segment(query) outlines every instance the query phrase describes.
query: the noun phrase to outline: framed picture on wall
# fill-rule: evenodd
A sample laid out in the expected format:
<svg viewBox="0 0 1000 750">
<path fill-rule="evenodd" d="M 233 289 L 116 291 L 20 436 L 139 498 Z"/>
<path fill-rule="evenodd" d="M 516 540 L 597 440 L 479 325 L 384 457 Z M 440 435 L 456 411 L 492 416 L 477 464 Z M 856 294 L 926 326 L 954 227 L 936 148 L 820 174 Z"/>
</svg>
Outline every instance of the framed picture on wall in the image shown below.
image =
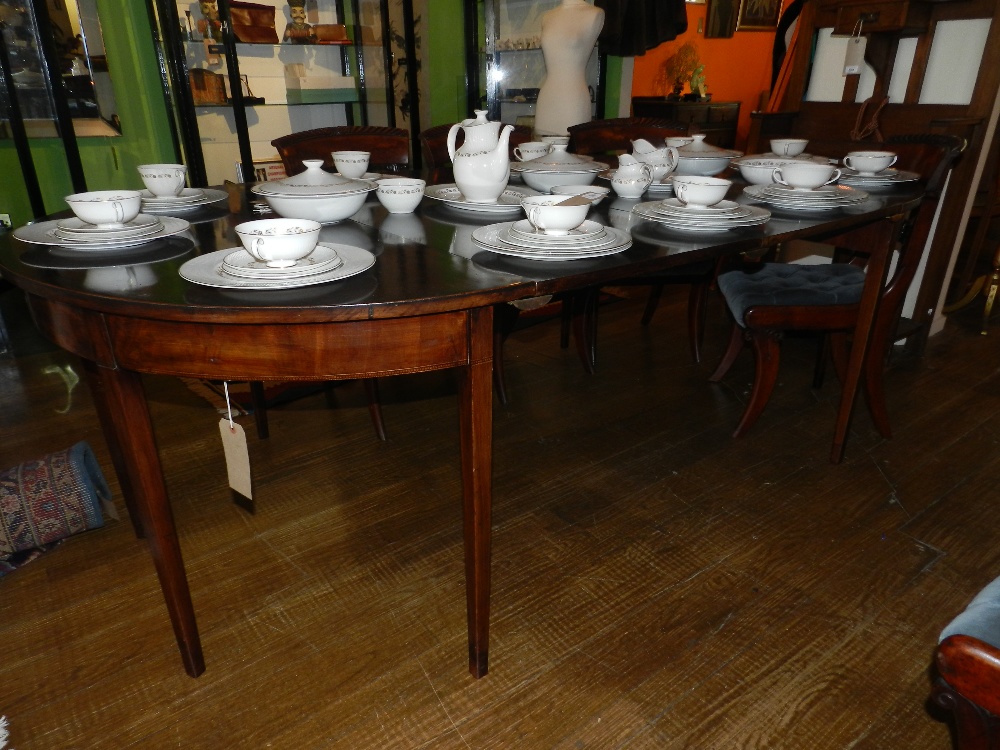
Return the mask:
<svg viewBox="0 0 1000 750">
<path fill-rule="evenodd" d="M 706 19 L 704 38 L 731 38 L 736 29 L 740 0 L 707 0 Z"/>
<path fill-rule="evenodd" d="M 736 31 L 774 31 L 777 26 L 781 9 L 781 0 L 742 0 L 740 4 L 738 21 Z"/>
</svg>

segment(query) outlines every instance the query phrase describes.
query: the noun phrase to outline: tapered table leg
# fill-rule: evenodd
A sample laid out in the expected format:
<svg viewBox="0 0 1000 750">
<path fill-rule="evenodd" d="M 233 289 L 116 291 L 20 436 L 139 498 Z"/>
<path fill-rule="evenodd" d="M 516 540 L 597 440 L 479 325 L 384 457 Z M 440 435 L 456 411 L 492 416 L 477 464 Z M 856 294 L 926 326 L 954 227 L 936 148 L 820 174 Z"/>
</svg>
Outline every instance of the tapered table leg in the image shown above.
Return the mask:
<svg viewBox="0 0 1000 750">
<path fill-rule="evenodd" d="M 470 364 L 460 370 L 460 419 L 463 496 L 463 521 L 466 580 L 469 668 L 473 677 L 482 677 L 488 672 L 488 648 L 490 605 L 491 509 L 492 493 L 492 372 L 493 308 L 487 307 L 470 311 Z"/>
<path fill-rule="evenodd" d="M 114 433 L 133 495 L 144 529 L 186 672 L 194 678 L 204 671 L 204 661 L 182 557 L 140 375 L 133 372 L 92 366 L 90 375 L 99 379 L 99 386 L 107 413 L 103 418 Z"/>
</svg>

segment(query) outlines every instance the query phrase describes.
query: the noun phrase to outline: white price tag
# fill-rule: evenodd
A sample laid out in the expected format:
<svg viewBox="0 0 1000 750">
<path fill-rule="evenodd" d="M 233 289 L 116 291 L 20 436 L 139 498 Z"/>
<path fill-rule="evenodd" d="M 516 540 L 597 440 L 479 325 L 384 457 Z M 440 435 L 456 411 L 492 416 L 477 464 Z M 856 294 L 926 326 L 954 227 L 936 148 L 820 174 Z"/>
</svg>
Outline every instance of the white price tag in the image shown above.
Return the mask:
<svg viewBox="0 0 1000 750">
<path fill-rule="evenodd" d="M 845 58 L 843 73 L 844 76 L 853 75 L 860 75 L 864 61 L 864 54 L 866 49 L 867 37 L 856 36 L 849 39 Z"/>
</svg>

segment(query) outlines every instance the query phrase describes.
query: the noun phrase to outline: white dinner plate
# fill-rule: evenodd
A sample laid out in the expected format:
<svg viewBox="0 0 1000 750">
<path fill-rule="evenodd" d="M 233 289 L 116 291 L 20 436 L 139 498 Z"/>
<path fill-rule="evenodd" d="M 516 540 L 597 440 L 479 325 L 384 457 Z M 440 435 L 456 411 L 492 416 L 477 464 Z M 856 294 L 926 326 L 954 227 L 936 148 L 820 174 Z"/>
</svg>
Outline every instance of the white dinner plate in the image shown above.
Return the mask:
<svg viewBox="0 0 1000 750">
<path fill-rule="evenodd" d="M 156 199 L 142 199 L 142 212 L 147 213 L 159 214 L 163 213 L 187 211 L 227 199 L 229 194 L 225 191 L 205 188 L 201 189 L 202 197 L 181 201 L 176 201 Z"/>
<path fill-rule="evenodd" d="M 513 213 L 521 210 L 521 199 L 527 195 L 542 195 L 538 191 L 522 188 L 515 189 L 506 188 L 495 203 L 474 203 L 467 200 L 455 184 L 442 184 L 425 187 L 424 195 L 457 209 L 474 213 Z"/>
<path fill-rule="evenodd" d="M 619 253 L 631 246 L 631 239 L 628 233 L 607 226 L 608 239 L 600 245 L 589 248 L 534 248 L 510 245 L 501 241 L 500 234 L 511 227 L 512 223 L 508 222 L 479 227 L 473 233 L 474 242 L 485 249 L 499 254 L 540 261 L 561 261 L 586 259 Z"/>
<path fill-rule="evenodd" d="M 84 242 L 69 240 L 59 237 L 56 233 L 58 220 L 46 221 L 20 227 L 13 232 L 14 237 L 28 243 L 50 245 L 85 252 L 112 250 L 139 245 L 147 242 L 164 238 L 180 233 L 188 229 L 190 225 L 186 220 L 169 217 L 160 217 L 163 231 L 149 237 L 127 238 L 115 241 L 111 240 L 100 242 Z"/>
<path fill-rule="evenodd" d="M 375 262 L 375 256 L 369 251 L 351 246 L 331 243 L 322 243 L 328 247 L 334 249 L 343 261 L 342 265 L 333 270 L 300 278 L 284 279 L 271 281 L 265 280 L 236 278 L 223 271 L 223 263 L 226 257 L 234 252 L 234 248 L 228 248 L 194 258 L 184 263 L 179 270 L 181 277 L 198 285 L 229 289 L 259 290 L 288 289 L 337 281 L 362 273 L 372 267 Z"/>
</svg>

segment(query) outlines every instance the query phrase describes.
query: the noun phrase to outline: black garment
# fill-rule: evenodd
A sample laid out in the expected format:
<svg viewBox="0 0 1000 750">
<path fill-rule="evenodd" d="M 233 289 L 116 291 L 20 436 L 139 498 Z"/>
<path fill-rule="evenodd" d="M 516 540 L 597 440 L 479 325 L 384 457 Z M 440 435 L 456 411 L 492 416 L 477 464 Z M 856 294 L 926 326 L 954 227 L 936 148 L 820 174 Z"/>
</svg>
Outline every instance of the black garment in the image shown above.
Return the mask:
<svg viewBox="0 0 1000 750">
<path fill-rule="evenodd" d="M 664 42 L 672 40 L 687 30 L 687 12 L 685 0 L 595 0 L 595 6 L 605 10 L 605 22 L 598 40 L 601 50 L 608 54 L 619 56 L 639 56 Z"/>
</svg>

